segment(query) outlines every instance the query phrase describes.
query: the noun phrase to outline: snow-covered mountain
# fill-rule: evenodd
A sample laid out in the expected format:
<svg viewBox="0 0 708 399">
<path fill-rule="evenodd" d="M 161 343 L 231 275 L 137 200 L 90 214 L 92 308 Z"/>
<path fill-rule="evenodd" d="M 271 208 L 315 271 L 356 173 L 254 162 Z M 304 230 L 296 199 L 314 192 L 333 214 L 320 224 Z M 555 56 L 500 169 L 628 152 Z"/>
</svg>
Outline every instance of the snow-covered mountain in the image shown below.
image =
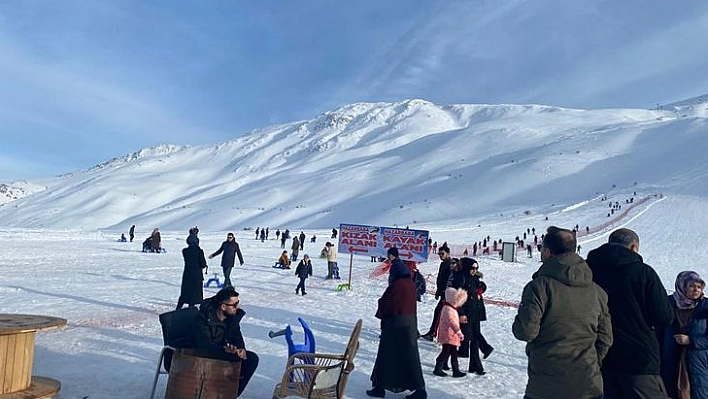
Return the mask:
<svg viewBox="0 0 708 399">
<path fill-rule="evenodd" d="M 29 195 L 36 192 L 44 190 L 46 187 L 41 185 L 28 182 L 23 180 L 11 183 L 11 184 L 0 183 L 0 206 L 5 203 L 10 202 Z"/>
<path fill-rule="evenodd" d="M 391 103 L 356 103 L 325 113 L 310 120 L 263 128 L 230 141 L 211 145 L 189 146 L 161 145 L 107 161 L 92 168 L 41 181 L 44 189 L 0 206 L 0 227 L 123 229 L 132 224 L 178 230 L 196 224 L 218 230 L 263 226 L 325 227 L 348 221 L 390 225 L 423 225 L 434 222 L 471 223 L 484 215 L 503 213 L 549 213 L 562 204 L 576 203 L 606 192 L 636 190 L 708 197 L 708 164 L 703 161 L 708 150 L 708 120 L 702 107 L 658 110 L 615 109 L 583 110 L 536 105 L 437 105 L 420 99 Z"/>
</svg>

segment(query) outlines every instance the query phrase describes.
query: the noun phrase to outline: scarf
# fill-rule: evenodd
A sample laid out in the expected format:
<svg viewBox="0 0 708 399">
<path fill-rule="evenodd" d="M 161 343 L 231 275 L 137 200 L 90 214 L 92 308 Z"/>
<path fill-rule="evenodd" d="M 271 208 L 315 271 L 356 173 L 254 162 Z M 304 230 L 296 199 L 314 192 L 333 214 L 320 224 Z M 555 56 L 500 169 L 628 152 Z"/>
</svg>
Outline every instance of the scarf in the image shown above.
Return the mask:
<svg viewBox="0 0 708 399">
<path fill-rule="evenodd" d="M 683 271 L 677 275 L 675 286 L 675 291 L 672 295 L 672 297 L 675 302 L 678 309 L 686 310 L 687 309 L 694 309 L 698 302 L 695 300 L 689 299 L 686 294 L 686 289 L 688 285 L 695 282 L 699 282 L 705 288 L 705 283 L 695 271 Z"/>
</svg>

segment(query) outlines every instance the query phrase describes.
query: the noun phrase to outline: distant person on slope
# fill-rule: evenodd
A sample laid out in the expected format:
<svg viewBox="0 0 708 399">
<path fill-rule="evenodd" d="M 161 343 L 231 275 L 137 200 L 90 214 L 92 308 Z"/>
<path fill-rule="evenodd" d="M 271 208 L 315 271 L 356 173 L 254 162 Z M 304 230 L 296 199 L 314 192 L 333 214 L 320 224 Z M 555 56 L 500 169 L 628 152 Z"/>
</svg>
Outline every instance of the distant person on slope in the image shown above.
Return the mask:
<svg viewBox="0 0 708 399">
<path fill-rule="evenodd" d="M 300 247 L 298 236 L 294 236 L 293 239 L 291 249 L 291 261 L 296 262 L 298 258 Z"/>
<path fill-rule="evenodd" d="M 130 228 L 129 233 L 129 238 L 130 242 L 134 242 L 133 241 L 135 234 L 135 230 L 136 226 L 134 225 L 133 224 Z"/>
<path fill-rule="evenodd" d="M 215 252 L 209 256 L 209 260 L 223 252 L 221 263 L 225 279 L 224 286 L 225 287 L 233 286 L 230 277 L 235 261 L 237 255 L 241 266 L 244 264 L 243 258 L 240 249 L 239 244 L 235 241 L 234 234 L 230 232 L 227 235 L 227 240 L 223 242 L 220 248 Z"/>
<path fill-rule="evenodd" d="M 334 271 L 337 266 L 337 253 L 336 249 L 332 243 L 326 241 L 325 247 L 327 251 L 326 254 L 328 269 L 328 273 L 326 279 L 330 279 L 335 278 Z"/>
<path fill-rule="evenodd" d="M 186 241 L 188 246 L 182 250 L 184 262 L 184 267 L 181 285 L 181 291 L 176 308 L 178 310 L 182 308 L 184 304 L 191 306 L 195 306 L 201 304 L 203 297 L 203 291 L 202 287 L 203 279 L 203 274 L 202 269 L 207 269 L 207 264 L 205 259 L 203 250 L 199 246 L 199 240 L 196 234 L 191 232 Z"/>
<path fill-rule="evenodd" d="M 283 251 L 281 255 L 276 264 L 277 265 L 281 268 L 285 269 L 289 269 L 290 267 L 291 262 L 289 257 L 287 251 Z"/>
<path fill-rule="evenodd" d="M 297 295 L 300 290 L 302 295 L 306 295 L 305 280 L 313 274 L 311 261 L 310 260 L 309 255 L 305 254 L 295 270 L 295 274 L 300 280 L 295 291 Z"/>
<path fill-rule="evenodd" d="M 162 251 L 161 242 L 161 235 L 159 229 L 160 228 L 155 228 L 152 233 L 151 237 L 151 252 L 160 252 Z"/>
</svg>

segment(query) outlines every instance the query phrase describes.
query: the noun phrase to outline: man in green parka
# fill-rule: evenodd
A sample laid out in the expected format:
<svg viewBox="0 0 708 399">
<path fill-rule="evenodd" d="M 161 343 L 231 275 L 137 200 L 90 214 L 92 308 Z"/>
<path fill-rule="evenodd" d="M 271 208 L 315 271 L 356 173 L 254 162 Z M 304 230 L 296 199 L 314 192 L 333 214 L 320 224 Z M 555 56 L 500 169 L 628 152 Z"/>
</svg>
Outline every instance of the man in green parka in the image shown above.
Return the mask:
<svg viewBox="0 0 708 399">
<path fill-rule="evenodd" d="M 576 238 L 572 231 L 551 226 L 547 229 L 541 253 L 542 265 L 523 290 L 521 303 L 513 325 L 513 333 L 516 338 L 527 343 L 526 351 L 528 358 L 528 381 L 525 394 L 526 399 L 602 398 L 603 393 L 603 383 L 600 366 L 612 343 L 612 331 L 606 293 L 593 282 L 592 273 L 585 261 L 576 254 Z"/>
</svg>

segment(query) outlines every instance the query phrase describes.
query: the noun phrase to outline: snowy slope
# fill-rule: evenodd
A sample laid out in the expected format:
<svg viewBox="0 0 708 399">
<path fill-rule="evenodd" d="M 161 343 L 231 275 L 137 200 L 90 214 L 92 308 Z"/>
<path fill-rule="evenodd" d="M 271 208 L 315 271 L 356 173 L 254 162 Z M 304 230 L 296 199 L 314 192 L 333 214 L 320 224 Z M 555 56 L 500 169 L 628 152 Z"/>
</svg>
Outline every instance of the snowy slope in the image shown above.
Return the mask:
<svg viewBox="0 0 708 399">
<path fill-rule="evenodd" d="M 439 221 L 470 221 L 489 212 L 549 212 L 557 202 L 575 202 L 617 189 L 643 188 L 649 190 L 702 195 L 708 168 L 701 160 L 708 147 L 706 119 L 699 115 L 681 117 L 670 111 L 626 110 L 578 110 L 536 105 L 462 105 L 440 106 L 419 99 L 392 103 L 357 103 L 328 112 L 310 120 L 263 128 L 229 142 L 199 146 L 159 146 L 107 161 L 93 168 L 42 181 L 47 190 L 0 206 L 0 226 L 14 227 L 127 229 L 131 224 L 160 226 L 172 230 L 199 223 L 219 230 L 266 225 L 292 225 L 323 228 L 348 220 L 374 224 L 400 225 L 423 224 Z"/>
</svg>

